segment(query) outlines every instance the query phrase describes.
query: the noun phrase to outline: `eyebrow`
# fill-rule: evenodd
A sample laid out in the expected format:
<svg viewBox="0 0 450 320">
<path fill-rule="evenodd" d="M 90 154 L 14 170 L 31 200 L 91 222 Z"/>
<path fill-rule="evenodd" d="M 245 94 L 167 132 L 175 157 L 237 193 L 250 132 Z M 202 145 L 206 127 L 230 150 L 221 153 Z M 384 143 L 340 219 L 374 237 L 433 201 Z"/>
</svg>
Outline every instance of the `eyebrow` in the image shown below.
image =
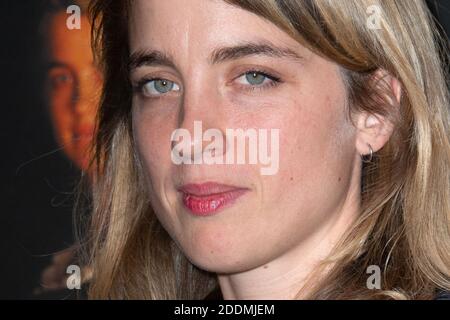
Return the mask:
<svg viewBox="0 0 450 320">
<path fill-rule="evenodd" d="M 276 46 L 268 42 L 264 42 L 256 43 L 250 42 L 238 46 L 218 48 L 213 51 L 209 60 L 211 64 L 215 64 L 231 60 L 239 59 L 245 57 L 253 55 L 258 55 L 271 57 L 278 58 L 288 58 L 294 60 L 304 60 L 298 53 L 291 49 L 282 47 Z"/>
<path fill-rule="evenodd" d="M 257 43 L 249 42 L 237 46 L 223 47 L 217 48 L 213 50 L 208 60 L 210 64 L 217 64 L 254 55 L 278 58 L 287 58 L 299 62 L 303 60 L 303 57 L 293 50 L 289 48 L 276 46 L 268 42 L 261 42 Z M 142 66 L 166 66 L 176 69 L 174 59 L 169 55 L 163 52 L 156 50 L 140 50 L 135 52 L 129 57 L 128 66 L 129 70 L 131 71 Z"/>
<path fill-rule="evenodd" d="M 130 71 L 137 68 L 144 66 L 166 66 L 170 67 L 175 68 L 175 65 L 171 56 L 164 53 L 160 51 L 154 50 L 139 50 L 132 54 L 129 58 L 128 63 L 128 67 Z"/>
<path fill-rule="evenodd" d="M 45 67 L 47 71 L 48 70 L 55 68 L 69 68 L 70 70 L 70 67 L 65 63 L 57 61 L 52 61 L 48 63 L 47 63 Z"/>
</svg>

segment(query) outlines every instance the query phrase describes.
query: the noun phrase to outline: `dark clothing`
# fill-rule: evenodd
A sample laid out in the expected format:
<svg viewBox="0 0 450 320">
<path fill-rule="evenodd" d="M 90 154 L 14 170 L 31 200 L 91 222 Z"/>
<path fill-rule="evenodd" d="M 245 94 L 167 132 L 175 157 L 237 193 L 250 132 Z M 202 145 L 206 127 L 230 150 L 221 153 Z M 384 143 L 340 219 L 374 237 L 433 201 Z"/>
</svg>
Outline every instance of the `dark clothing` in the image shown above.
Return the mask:
<svg viewBox="0 0 450 320">
<path fill-rule="evenodd" d="M 223 297 L 219 286 L 217 286 L 214 290 L 209 293 L 204 299 L 205 300 L 223 300 Z"/>
<path fill-rule="evenodd" d="M 434 300 L 450 300 L 450 291 L 440 291 L 436 296 Z"/>
<path fill-rule="evenodd" d="M 204 299 L 205 300 L 224 300 L 221 292 L 220 287 L 217 287 L 207 295 Z M 434 300 L 450 300 L 450 292 L 448 291 L 439 291 Z"/>
</svg>

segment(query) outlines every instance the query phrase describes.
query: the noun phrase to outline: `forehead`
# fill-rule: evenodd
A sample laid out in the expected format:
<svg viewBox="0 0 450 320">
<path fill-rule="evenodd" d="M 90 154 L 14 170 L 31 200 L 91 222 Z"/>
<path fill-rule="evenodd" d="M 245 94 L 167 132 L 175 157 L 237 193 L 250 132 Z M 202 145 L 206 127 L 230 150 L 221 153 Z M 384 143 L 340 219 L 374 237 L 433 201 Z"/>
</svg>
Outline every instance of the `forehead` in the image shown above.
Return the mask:
<svg viewBox="0 0 450 320">
<path fill-rule="evenodd" d="M 90 29 L 89 19 L 84 15 L 81 16 L 81 29 L 75 29 L 71 30 L 67 28 L 66 23 L 68 16 L 64 11 L 62 11 L 49 17 L 48 34 L 48 45 L 49 53 L 52 58 L 61 62 L 74 61 L 92 61 Z"/>
<path fill-rule="evenodd" d="M 149 48 L 149 47 L 174 53 L 198 49 L 210 51 L 217 46 L 249 41 L 262 41 L 267 40 L 275 44 L 300 48 L 299 44 L 280 29 L 270 22 L 250 12 L 220 0 L 167 0 L 163 1 L 151 0 L 134 0 L 132 4 L 130 20 L 130 46 L 131 52 Z"/>
</svg>

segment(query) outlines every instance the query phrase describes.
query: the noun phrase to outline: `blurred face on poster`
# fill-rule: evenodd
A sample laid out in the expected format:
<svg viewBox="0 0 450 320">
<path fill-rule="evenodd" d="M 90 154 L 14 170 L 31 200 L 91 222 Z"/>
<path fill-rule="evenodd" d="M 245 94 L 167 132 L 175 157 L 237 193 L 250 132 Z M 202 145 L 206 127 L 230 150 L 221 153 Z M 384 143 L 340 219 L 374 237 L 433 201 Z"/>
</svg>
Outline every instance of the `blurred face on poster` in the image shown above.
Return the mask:
<svg viewBox="0 0 450 320">
<path fill-rule="evenodd" d="M 50 114 L 56 140 L 66 155 L 82 170 L 87 170 L 89 162 L 89 148 L 93 135 L 96 111 L 101 87 L 101 76 L 95 65 L 91 49 L 90 24 L 87 16 L 81 15 L 81 29 L 69 29 L 66 25 L 68 15 L 65 10 L 49 15 L 47 25 L 47 52 L 49 63 L 46 79 L 47 94 Z"/>
</svg>

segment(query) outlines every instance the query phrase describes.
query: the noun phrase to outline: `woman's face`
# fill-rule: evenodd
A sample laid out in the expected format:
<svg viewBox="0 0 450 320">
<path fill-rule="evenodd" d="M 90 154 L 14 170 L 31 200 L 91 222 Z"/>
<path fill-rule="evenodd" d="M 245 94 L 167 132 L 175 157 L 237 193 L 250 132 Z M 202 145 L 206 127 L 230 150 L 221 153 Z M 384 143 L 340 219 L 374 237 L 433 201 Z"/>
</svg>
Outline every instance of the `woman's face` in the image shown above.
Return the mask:
<svg viewBox="0 0 450 320">
<path fill-rule="evenodd" d="M 359 155 L 355 147 L 355 129 L 346 117 L 346 92 L 338 67 L 307 50 L 274 25 L 258 16 L 222 1 L 185 0 L 136 0 L 133 6 L 130 24 L 130 49 L 133 57 L 130 77 L 134 87 L 133 102 L 133 130 L 139 156 L 142 161 L 150 199 L 159 220 L 190 260 L 200 268 L 219 273 L 241 272 L 263 265 L 299 246 L 312 237 L 322 238 L 337 220 L 352 190 L 358 189 Z M 172 133 L 179 128 L 187 129 L 192 136 L 193 156 L 211 143 L 194 136 L 194 121 L 201 121 L 203 131 L 217 129 L 224 133 L 229 129 L 260 129 L 269 133 L 279 129 L 279 136 L 269 148 L 280 151 L 278 168 L 271 174 L 262 174 L 261 168 L 268 166 L 261 163 L 193 164 L 176 164 L 171 157 L 172 148 L 178 144 L 171 141 Z M 225 148 L 214 151 L 221 153 L 231 152 L 228 143 Z"/>
</svg>

